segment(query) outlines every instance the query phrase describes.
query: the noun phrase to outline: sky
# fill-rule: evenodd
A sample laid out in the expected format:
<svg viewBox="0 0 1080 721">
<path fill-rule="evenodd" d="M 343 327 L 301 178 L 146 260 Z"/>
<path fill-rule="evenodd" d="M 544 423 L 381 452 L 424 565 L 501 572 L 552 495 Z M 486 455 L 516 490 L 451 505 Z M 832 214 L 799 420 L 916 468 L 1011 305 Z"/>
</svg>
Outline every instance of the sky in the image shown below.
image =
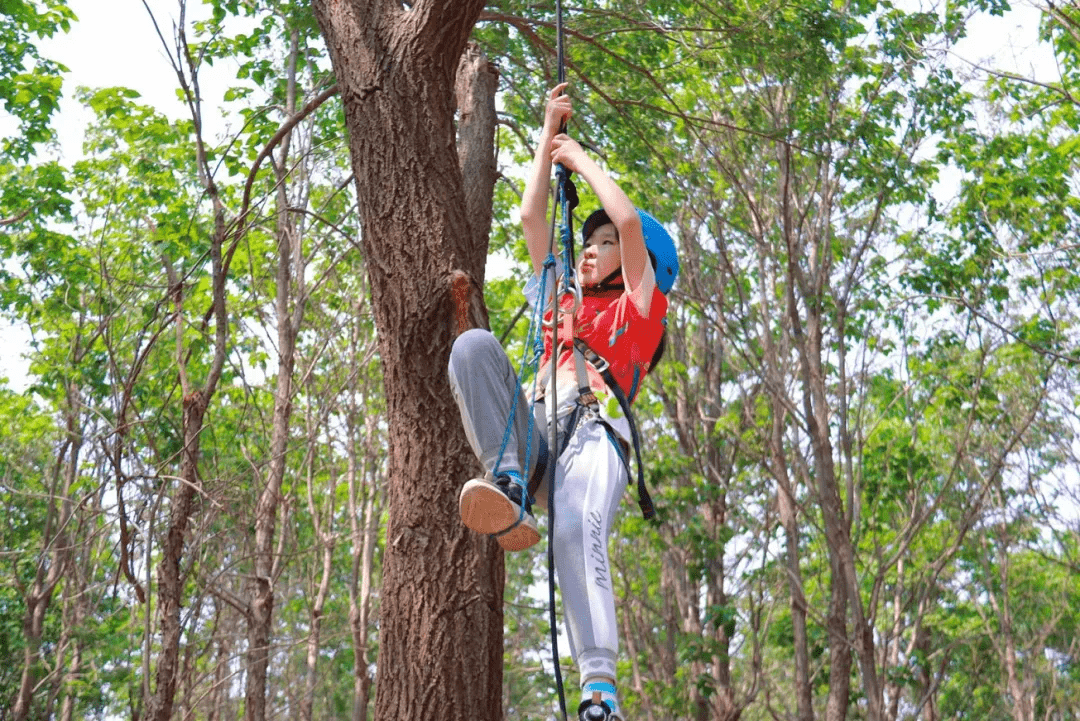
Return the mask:
<svg viewBox="0 0 1080 721">
<path fill-rule="evenodd" d="M 69 162 L 80 157 L 84 130 L 92 115 L 74 100 L 74 89 L 79 86 L 98 87 L 123 86 L 139 91 L 144 103 L 151 104 L 171 117 L 184 117 L 186 111 L 175 95 L 176 77 L 150 14 L 166 40 L 172 44 L 173 30 L 179 19 L 179 0 L 67 0 L 79 20 L 69 33 L 42 44 L 43 54 L 64 64 L 70 71 L 65 80 L 65 92 L 56 126 L 64 159 Z M 973 63 L 988 65 L 1043 79 L 1056 77 L 1052 55 L 1037 43 L 1038 11 L 1022 0 L 1004 18 L 980 18 L 970 27 L 968 39 L 953 53 L 959 69 Z M 8 386 L 17 391 L 25 390 L 27 365 L 23 357 L 29 338 L 28 331 L 0 319 L 0 379 L 7 378 Z M 218 98 L 233 81 L 235 66 L 219 62 L 214 65 L 215 74 L 200 76 L 204 99 Z M 199 0 L 192 0 L 187 20 L 206 18 L 209 12 Z M 211 138 L 215 113 L 204 112 Z M 8 131 L 0 110 L 0 131 Z"/>
<path fill-rule="evenodd" d="M 178 0 L 67 0 L 79 20 L 68 34 L 44 45 L 45 54 L 67 66 L 70 72 L 65 81 L 65 99 L 57 127 L 65 154 L 78 155 L 84 129 L 93 114 L 79 106 L 72 96 L 78 86 L 97 87 L 123 86 L 139 91 L 143 102 L 154 106 L 171 117 L 187 117 L 187 110 L 176 97 L 176 76 L 158 31 L 172 47 L 175 28 L 180 20 Z M 199 74 L 203 98 L 220 98 L 235 74 L 236 64 L 216 63 L 213 69 L 220 72 Z M 189 34 L 192 20 L 208 19 L 210 13 L 200 0 L 191 0 L 186 17 Z"/>
</svg>

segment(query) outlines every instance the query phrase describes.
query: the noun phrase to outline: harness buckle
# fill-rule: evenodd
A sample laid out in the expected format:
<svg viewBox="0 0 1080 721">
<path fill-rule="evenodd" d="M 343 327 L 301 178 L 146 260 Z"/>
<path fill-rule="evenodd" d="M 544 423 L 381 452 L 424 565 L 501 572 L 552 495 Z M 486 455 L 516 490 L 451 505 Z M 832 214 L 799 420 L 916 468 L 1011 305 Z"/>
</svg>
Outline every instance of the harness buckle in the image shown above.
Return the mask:
<svg viewBox="0 0 1080 721">
<path fill-rule="evenodd" d="M 602 375 L 609 367 L 608 361 L 603 357 L 597 354 L 592 353 L 593 358 L 587 359 L 593 366 L 596 371 Z"/>
<path fill-rule="evenodd" d="M 574 347 L 580 353 L 582 358 L 594 367 L 597 373 L 603 375 L 609 368 L 609 363 L 605 358 L 594 351 L 583 341 L 579 338 L 574 338 Z"/>
</svg>

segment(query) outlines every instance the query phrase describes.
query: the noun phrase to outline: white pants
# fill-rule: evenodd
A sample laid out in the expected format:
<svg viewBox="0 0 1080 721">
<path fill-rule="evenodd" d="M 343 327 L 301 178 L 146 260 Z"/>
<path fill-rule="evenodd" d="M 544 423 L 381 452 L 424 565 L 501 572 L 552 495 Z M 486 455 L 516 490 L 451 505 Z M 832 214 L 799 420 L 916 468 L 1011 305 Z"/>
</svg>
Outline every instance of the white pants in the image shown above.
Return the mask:
<svg viewBox="0 0 1080 721">
<path fill-rule="evenodd" d="M 570 650 L 583 680 L 596 675 L 615 679 L 618 647 L 617 626 L 608 544 L 611 525 L 627 484 L 626 467 L 603 422 L 589 414 L 579 422 L 555 468 L 553 545 L 556 573 L 562 597 Z M 502 347 L 489 331 L 475 329 L 463 333 L 454 343 L 449 363 L 449 379 L 471 447 L 488 471 L 494 471 L 504 439 L 508 442 L 498 470 L 518 469 L 527 479 L 534 469 L 541 434 L 547 427 L 542 405 L 538 405 L 531 435 L 527 423 L 534 410 L 517 382 L 516 374 Z M 548 489 L 546 475 L 535 495 L 538 505 L 547 506 Z M 507 420 L 516 395 L 517 405 L 507 439 Z M 531 442 L 529 458 L 526 463 L 526 444 Z"/>
</svg>

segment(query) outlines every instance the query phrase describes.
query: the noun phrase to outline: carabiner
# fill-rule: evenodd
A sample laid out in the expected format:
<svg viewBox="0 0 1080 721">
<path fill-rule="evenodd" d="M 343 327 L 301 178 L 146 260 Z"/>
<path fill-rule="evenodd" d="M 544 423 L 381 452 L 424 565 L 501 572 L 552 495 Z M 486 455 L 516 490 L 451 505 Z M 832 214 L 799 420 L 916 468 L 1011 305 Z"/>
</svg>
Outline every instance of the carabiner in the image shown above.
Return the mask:
<svg viewBox="0 0 1080 721">
<path fill-rule="evenodd" d="M 560 296 L 569 293 L 573 295 L 574 299 L 574 303 L 572 309 L 574 315 L 581 308 L 583 296 L 580 286 L 575 282 L 571 281 L 567 281 L 566 276 L 564 275 L 562 287 L 560 290 Z"/>
</svg>

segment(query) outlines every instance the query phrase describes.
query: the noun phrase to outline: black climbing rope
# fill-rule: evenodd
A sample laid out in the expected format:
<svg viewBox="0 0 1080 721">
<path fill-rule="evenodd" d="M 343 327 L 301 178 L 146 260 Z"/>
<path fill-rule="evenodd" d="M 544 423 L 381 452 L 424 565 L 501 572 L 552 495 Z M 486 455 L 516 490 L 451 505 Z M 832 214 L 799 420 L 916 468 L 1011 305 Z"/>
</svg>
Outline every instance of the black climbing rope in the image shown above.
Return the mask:
<svg viewBox="0 0 1080 721">
<path fill-rule="evenodd" d="M 563 288 L 556 290 L 557 278 L 550 284 L 552 309 L 552 345 L 550 383 L 550 396 L 549 447 L 553 453 L 548 472 L 548 535 L 547 554 L 549 597 L 549 613 L 553 668 L 560 709 L 563 720 L 567 720 L 567 710 L 558 649 L 558 630 L 556 608 L 556 590 L 554 562 L 555 494 L 555 473 L 559 456 L 558 431 L 558 406 L 556 388 L 558 353 L 559 311 L 562 292 L 571 290 L 574 269 L 573 254 L 572 212 L 578 201 L 576 190 L 570 177 L 571 173 L 560 162 L 555 169 L 557 183 L 549 236 L 549 260 L 555 253 L 554 233 L 557 212 L 562 217 Z M 556 29 L 557 83 L 565 83 L 565 65 L 562 0 L 556 0 Z M 544 271 L 555 275 L 554 262 Z M 559 132 L 566 132 L 565 118 Z M 573 343 L 572 337 L 566 342 Z M 573 430 L 568 427 L 566 433 Z"/>
</svg>

